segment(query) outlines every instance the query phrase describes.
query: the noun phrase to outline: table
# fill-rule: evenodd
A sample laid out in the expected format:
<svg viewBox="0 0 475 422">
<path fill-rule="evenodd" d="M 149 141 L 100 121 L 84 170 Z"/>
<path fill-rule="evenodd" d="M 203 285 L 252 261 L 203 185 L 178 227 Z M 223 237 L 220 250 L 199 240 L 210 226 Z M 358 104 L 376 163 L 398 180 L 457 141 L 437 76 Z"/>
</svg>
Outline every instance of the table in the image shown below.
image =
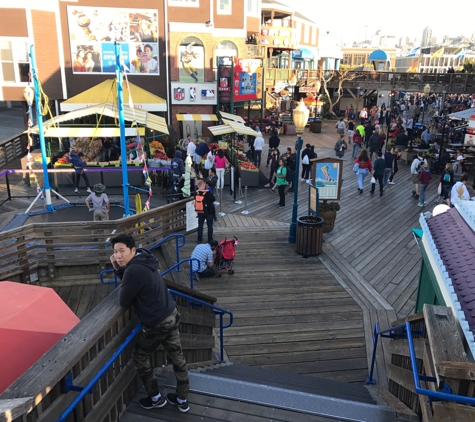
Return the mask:
<svg viewBox="0 0 475 422">
<path fill-rule="evenodd" d="M 449 146 L 455 148 L 462 148 L 463 146 L 463 144 L 459 143 L 448 143 Z"/>
</svg>

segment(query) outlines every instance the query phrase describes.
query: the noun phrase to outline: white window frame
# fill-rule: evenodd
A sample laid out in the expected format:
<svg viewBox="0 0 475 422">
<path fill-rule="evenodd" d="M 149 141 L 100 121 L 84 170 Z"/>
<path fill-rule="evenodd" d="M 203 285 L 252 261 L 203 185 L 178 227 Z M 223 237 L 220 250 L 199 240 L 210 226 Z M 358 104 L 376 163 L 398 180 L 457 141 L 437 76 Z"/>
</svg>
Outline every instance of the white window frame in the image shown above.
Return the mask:
<svg viewBox="0 0 475 422">
<path fill-rule="evenodd" d="M 1 64 L 4 60 L 0 60 L 0 85 L 19 86 L 26 86 L 29 82 L 22 82 L 18 64 L 22 63 L 26 63 L 30 64 L 29 57 L 29 39 L 25 37 L 0 37 L 0 42 L 10 42 L 11 47 L 12 51 L 12 59 L 14 70 L 15 82 L 8 81 L 4 81 L 3 74 L 3 70 Z M 15 48 L 15 44 L 20 43 L 20 42 L 24 43 L 26 47 L 27 56 L 28 60 L 24 61 L 19 59 L 18 49 Z"/>
<path fill-rule="evenodd" d="M 220 2 L 224 0 L 217 0 L 217 14 L 224 15 L 231 15 L 232 13 L 232 0 L 226 0 L 229 4 L 229 10 L 225 10 L 221 7 L 224 5 Z"/>
<path fill-rule="evenodd" d="M 247 13 L 250 15 L 255 16 L 260 16 L 259 9 L 260 0 L 247 0 Z"/>
<path fill-rule="evenodd" d="M 183 7 L 192 7 L 196 8 L 199 7 L 199 0 L 168 0 L 168 6 Z"/>
</svg>

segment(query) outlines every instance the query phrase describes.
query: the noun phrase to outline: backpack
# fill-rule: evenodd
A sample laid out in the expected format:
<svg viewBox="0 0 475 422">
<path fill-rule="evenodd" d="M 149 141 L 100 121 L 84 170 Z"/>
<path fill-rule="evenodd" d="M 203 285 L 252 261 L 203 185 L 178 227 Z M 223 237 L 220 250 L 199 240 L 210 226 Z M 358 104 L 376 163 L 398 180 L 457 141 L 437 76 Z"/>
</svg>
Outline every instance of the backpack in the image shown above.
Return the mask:
<svg viewBox="0 0 475 422">
<path fill-rule="evenodd" d="M 421 170 L 422 169 L 422 165 L 423 161 L 418 158 L 416 158 L 419 162 L 419 163 L 416 168 L 416 171 L 419 173 Z"/>
<path fill-rule="evenodd" d="M 446 172 L 443 177 L 443 182 L 450 182 L 450 174 Z"/>
<path fill-rule="evenodd" d="M 203 214 L 207 211 L 207 207 L 206 203 L 204 199 L 207 191 L 198 191 L 196 192 L 195 201 L 195 211 L 199 214 Z"/>
</svg>

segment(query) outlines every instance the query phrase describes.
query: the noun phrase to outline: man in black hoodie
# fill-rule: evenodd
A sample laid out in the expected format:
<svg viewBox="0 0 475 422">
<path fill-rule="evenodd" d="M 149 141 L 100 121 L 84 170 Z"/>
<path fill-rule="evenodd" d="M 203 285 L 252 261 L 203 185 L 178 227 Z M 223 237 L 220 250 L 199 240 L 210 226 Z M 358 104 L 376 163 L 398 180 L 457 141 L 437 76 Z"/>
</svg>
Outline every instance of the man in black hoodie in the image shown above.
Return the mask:
<svg viewBox="0 0 475 422">
<path fill-rule="evenodd" d="M 114 252 L 110 259 L 116 274 L 122 281 L 119 294 L 119 306 L 128 308 L 133 304 L 143 326 L 137 337 L 137 342 L 133 351 L 132 356 L 136 369 L 144 384 L 148 396 L 139 400 L 140 405 L 145 409 L 162 408 L 168 402 L 177 406 L 181 412 L 187 412 L 189 408 L 187 400 L 189 389 L 188 371 L 181 346 L 179 330 L 180 316 L 174 300 L 160 275 L 157 259 L 148 251 L 140 248 L 136 250 L 134 238 L 129 235 L 121 234 L 111 240 Z M 176 393 L 169 393 L 166 399 L 160 394 L 158 384 L 149 358 L 161 344 L 173 364 L 173 368 L 177 381 Z"/>
<path fill-rule="evenodd" d="M 272 152 L 273 150 L 278 148 L 280 144 L 280 138 L 279 138 L 276 130 L 274 129 L 269 139 L 269 145 L 267 161 L 267 166 L 268 168 L 271 158 Z"/>
</svg>

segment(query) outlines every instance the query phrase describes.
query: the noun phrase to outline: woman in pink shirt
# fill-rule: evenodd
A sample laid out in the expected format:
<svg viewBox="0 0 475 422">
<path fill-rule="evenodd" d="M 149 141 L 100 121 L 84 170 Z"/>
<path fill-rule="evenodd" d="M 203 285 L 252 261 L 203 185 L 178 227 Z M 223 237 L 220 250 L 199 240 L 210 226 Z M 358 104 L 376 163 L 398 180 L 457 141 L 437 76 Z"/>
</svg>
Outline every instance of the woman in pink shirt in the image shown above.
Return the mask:
<svg viewBox="0 0 475 422">
<path fill-rule="evenodd" d="M 214 159 L 215 163 L 216 174 L 218 178 L 218 181 L 216 187 L 221 190 L 224 186 L 224 176 L 225 168 L 229 167 L 229 163 L 227 159 L 224 155 L 224 153 L 222 149 L 218 149 L 217 154 Z"/>
</svg>

